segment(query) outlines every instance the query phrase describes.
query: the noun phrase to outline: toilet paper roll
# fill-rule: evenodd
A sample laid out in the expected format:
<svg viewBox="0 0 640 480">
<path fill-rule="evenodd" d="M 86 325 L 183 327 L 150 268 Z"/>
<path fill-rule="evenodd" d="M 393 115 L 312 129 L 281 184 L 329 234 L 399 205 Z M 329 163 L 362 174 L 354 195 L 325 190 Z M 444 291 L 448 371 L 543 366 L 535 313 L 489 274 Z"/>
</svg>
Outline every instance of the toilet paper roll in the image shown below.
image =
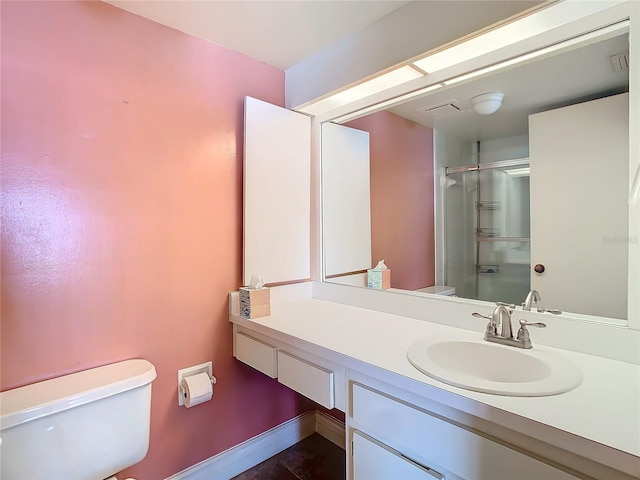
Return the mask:
<svg viewBox="0 0 640 480">
<path fill-rule="evenodd" d="M 188 408 L 202 403 L 208 401 L 212 398 L 213 390 L 211 380 L 207 373 L 200 373 L 195 375 L 183 378 L 182 383 L 183 391 L 185 396 L 184 399 L 184 405 Z"/>
</svg>

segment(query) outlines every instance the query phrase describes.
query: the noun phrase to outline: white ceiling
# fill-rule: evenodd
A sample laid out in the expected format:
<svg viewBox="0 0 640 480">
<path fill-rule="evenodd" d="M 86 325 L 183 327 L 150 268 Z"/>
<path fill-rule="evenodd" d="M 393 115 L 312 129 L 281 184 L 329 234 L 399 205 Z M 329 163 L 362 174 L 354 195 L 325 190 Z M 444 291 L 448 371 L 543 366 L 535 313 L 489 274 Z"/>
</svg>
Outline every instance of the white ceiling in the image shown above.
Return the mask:
<svg viewBox="0 0 640 480">
<path fill-rule="evenodd" d="M 360 30 L 409 2 L 404 0 L 304 0 L 292 1 L 271 0 L 267 1 L 245 0 L 194 0 L 153 1 L 143 0 L 103 0 L 120 8 L 194 36 L 205 39 L 283 70 L 318 52 L 351 33 Z"/>
</svg>

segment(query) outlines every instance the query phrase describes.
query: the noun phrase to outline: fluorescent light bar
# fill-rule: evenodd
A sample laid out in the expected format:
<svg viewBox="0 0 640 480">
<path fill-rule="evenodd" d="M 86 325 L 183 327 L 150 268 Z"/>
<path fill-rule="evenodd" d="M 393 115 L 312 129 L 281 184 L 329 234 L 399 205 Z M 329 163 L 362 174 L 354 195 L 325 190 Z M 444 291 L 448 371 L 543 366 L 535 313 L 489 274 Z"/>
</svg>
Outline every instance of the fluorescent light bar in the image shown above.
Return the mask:
<svg viewBox="0 0 640 480">
<path fill-rule="evenodd" d="M 456 65 L 542 33 L 553 27 L 561 26 L 574 18 L 577 0 L 568 0 L 562 3 L 555 5 L 553 9 L 544 10 L 534 15 L 528 16 L 463 42 L 414 62 L 413 65 L 430 74 Z M 603 3 L 606 8 L 617 2 L 579 2 L 582 15 L 589 13 L 583 9 L 591 10 L 595 13 L 603 8 Z"/>
<path fill-rule="evenodd" d="M 402 102 L 407 99 L 411 99 L 421 94 L 427 93 L 443 87 L 445 85 L 440 83 L 393 98 L 365 108 L 348 114 L 333 120 L 334 123 L 342 124 L 353 119 L 361 117 L 371 112 L 377 111 L 389 106 Z"/>
<path fill-rule="evenodd" d="M 573 46 L 582 46 L 584 42 L 597 39 L 601 40 L 603 36 L 608 38 L 629 30 L 629 20 L 623 21 L 565 41 L 510 59 L 451 79 L 444 82 L 445 85 L 451 85 L 482 75 L 527 61 L 536 58 L 554 53 L 560 50 L 567 49 Z"/>
<path fill-rule="evenodd" d="M 330 110 L 361 99 L 403 83 L 423 76 L 423 74 L 408 64 L 399 68 L 331 96 L 302 108 L 297 109 L 297 111 L 311 115 L 317 115 L 326 112 Z"/>
</svg>

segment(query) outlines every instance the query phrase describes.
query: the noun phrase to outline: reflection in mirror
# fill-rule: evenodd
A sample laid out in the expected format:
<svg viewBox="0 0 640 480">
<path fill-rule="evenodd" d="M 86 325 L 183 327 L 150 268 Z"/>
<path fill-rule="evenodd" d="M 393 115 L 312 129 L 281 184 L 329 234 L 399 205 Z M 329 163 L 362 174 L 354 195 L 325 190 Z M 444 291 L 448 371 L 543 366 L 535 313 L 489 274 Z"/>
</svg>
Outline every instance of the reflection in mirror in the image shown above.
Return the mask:
<svg viewBox="0 0 640 480">
<path fill-rule="evenodd" d="M 494 302 L 501 301 L 520 305 L 533 287 L 541 293 L 542 301 L 533 306 L 622 320 L 627 319 L 628 175 L 628 34 L 619 35 L 448 86 L 396 106 L 346 123 L 345 127 L 369 133 L 370 223 L 342 217 L 346 230 L 358 224 L 371 225 L 364 235 L 370 239 L 371 258 L 341 270 L 334 256 L 350 257 L 357 245 L 325 251 L 325 264 L 332 263 L 332 274 L 324 280 L 366 287 L 366 270 L 383 258 L 391 271 L 391 291 L 437 293 Z M 490 91 L 505 94 L 501 107 L 490 116 L 475 112 L 471 98 Z M 327 210 L 334 185 L 323 179 L 324 216 L 335 215 L 336 203 Z M 323 157 L 323 168 L 340 162 L 338 153 L 332 160 Z M 331 234 L 325 230 L 325 244 L 331 243 Z M 350 202 L 347 196 L 338 203 Z"/>
<path fill-rule="evenodd" d="M 480 167 L 446 167 L 442 193 L 445 237 L 444 258 L 445 283 L 457 286 L 457 296 L 492 301 L 500 301 L 517 304 L 521 303 L 531 288 L 529 269 L 530 259 L 530 170 L 528 157 L 519 159 L 482 163 Z M 480 141 L 475 148 L 480 149 Z"/>
</svg>

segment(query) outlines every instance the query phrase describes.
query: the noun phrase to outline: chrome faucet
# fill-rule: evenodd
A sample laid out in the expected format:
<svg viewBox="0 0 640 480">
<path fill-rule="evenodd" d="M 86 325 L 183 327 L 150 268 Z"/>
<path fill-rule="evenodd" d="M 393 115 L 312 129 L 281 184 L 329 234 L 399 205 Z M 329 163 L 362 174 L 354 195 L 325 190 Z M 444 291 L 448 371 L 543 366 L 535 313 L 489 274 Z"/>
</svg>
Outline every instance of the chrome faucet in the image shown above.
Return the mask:
<svg viewBox="0 0 640 480">
<path fill-rule="evenodd" d="M 498 302 L 496 307 L 492 315 L 493 322 L 497 322 L 496 325 L 500 325 L 501 330 L 500 337 L 505 338 L 512 338 L 511 314 L 512 314 L 515 307 L 514 305 L 505 304 Z"/>
<path fill-rule="evenodd" d="M 540 302 L 541 299 L 539 293 L 535 290 L 531 290 L 527 295 L 524 303 L 522 304 L 523 310 L 528 311 L 530 311 L 532 303 L 536 303 Z"/>
<path fill-rule="evenodd" d="M 540 293 L 535 290 L 531 290 L 527 295 L 524 303 L 522 303 L 522 307 L 524 311 L 531 311 L 531 307 L 533 303 L 537 303 L 541 301 Z M 562 311 L 555 309 L 547 309 L 539 307 L 537 309 L 537 313 L 546 313 L 544 312 L 555 314 L 553 315 L 558 315 L 562 314 Z"/>
<path fill-rule="evenodd" d="M 486 341 L 527 349 L 532 348 L 529 332 L 526 327 L 529 326 L 541 328 L 545 328 L 546 324 L 539 322 L 528 322 L 524 320 L 519 320 L 520 326 L 516 338 L 513 337 L 511 321 L 511 315 L 515 309 L 515 305 L 497 302 L 496 307 L 490 317 L 476 312 L 472 313 L 473 317 L 488 319 L 489 321 L 486 328 L 484 338 Z M 498 334 L 498 326 L 500 326 L 500 334 Z"/>
</svg>

